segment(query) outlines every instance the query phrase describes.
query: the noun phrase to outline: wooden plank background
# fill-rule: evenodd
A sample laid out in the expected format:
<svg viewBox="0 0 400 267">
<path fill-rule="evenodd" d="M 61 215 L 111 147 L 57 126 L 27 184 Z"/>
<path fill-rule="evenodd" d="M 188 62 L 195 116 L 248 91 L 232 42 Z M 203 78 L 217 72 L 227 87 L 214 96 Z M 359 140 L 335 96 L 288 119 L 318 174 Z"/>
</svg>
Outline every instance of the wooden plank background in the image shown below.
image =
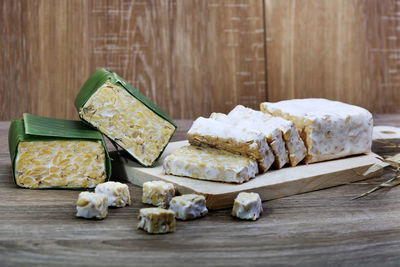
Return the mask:
<svg viewBox="0 0 400 267">
<path fill-rule="evenodd" d="M 375 113 L 400 112 L 400 0 L 201 0 L 197 1 L 169 0 L 118 1 L 108 0 L 3 0 L 0 4 L 0 120 L 9 120 L 27 112 L 45 116 L 76 119 L 77 115 L 73 103 L 75 96 L 84 82 L 97 68 L 104 67 L 118 73 L 160 106 L 175 119 L 193 119 L 199 116 L 207 116 L 213 111 L 226 112 L 239 103 L 256 109 L 259 103 L 266 100 L 273 101 L 290 98 L 315 97 L 325 97 L 360 105 Z"/>
</svg>

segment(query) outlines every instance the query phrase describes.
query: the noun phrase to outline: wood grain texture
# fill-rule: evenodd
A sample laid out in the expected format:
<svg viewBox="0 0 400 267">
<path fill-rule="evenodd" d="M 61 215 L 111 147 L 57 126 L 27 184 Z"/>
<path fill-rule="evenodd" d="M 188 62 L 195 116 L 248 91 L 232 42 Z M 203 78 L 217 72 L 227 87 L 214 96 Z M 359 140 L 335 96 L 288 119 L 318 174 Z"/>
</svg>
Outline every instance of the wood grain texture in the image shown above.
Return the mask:
<svg viewBox="0 0 400 267">
<path fill-rule="evenodd" d="M 399 42 L 398 38 L 399 8 L 398 1 L 392 0 L 385 1 L 373 0 L 369 1 L 357 0 L 297 0 L 287 1 L 265 0 L 266 22 L 269 101 L 275 101 L 291 98 L 321 97 L 344 101 L 364 107 L 373 112 L 396 112 L 400 110 L 398 103 L 400 99 L 400 83 L 396 82 L 400 68 L 398 62 Z"/>
<path fill-rule="evenodd" d="M 21 116 L 24 111 L 44 116 L 64 118 L 77 118 L 73 102 L 78 91 L 89 75 L 88 48 L 88 42 L 87 37 L 88 25 L 86 16 L 88 12 L 87 2 L 78 0 L 67 1 L 25 0 L 6 0 L 1 2 L 2 38 L 0 42 L 2 56 L 1 63 L 0 95 L 1 107 L 0 119 L 10 119 Z"/>
<path fill-rule="evenodd" d="M 66 118 L 78 118 L 72 103 L 79 89 L 90 74 L 100 67 L 106 67 L 120 74 L 174 118 L 194 119 L 198 116 L 208 116 L 212 111 L 227 112 L 235 105 L 241 104 L 255 108 L 268 97 L 270 101 L 302 97 L 323 97 L 340 100 L 368 108 L 372 112 L 400 112 L 400 90 L 400 41 L 399 37 L 400 7 L 398 0 L 220 0 L 201 0 L 197 1 L 169 0 L 98 0 L 3 0 L 0 4 L 1 37 L 0 42 L 0 119 L 7 120 L 20 116 L 24 111 L 39 115 Z"/>
<path fill-rule="evenodd" d="M 194 118 L 201 115 L 207 116 L 213 111 L 227 112 L 239 103 L 255 108 L 266 99 L 263 0 L 192 1 L 176 0 L 149 1 L 71 0 L 50 1 L 42 0 L 3 0 L 0 5 L 2 26 L 0 44 L 2 56 L 1 60 L 0 99 L 0 119 L 12 119 L 26 112 L 44 116 L 78 118 L 72 102 L 84 82 L 97 68 L 106 67 L 125 78 L 144 94 L 160 106 L 174 118 Z"/>
<path fill-rule="evenodd" d="M 74 218 L 74 204 L 80 191 L 54 190 L 30 190 L 16 188 L 12 181 L 9 157 L 7 149 L 7 134 L 9 122 L 0 122 L 0 215 L 0 257 L 2 266 L 38 265 L 43 266 L 65 265 L 72 266 L 133 266 L 250 266 L 283 265 L 382 266 L 397 266 L 400 259 L 399 250 L 400 187 L 379 191 L 365 198 L 355 201 L 349 199 L 370 189 L 372 185 L 362 184 L 346 185 L 270 201 L 263 203 L 264 215 L 256 222 L 240 221 L 232 218 L 229 209 L 210 212 L 206 217 L 196 220 L 177 223 L 177 230 L 174 234 L 160 235 L 148 235 L 142 231 L 136 229 L 137 217 L 139 209 L 148 206 L 140 203 L 141 189 L 133 185 L 129 185 L 133 201 L 132 206 L 120 209 L 111 209 L 108 217 L 100 222 Z M 400 115 L 379 115 L 374 122 L 380 125 L 384 122 L 400 128 Z M 175 136 L 177 140 L 185 138 L 186 131 L 180 129 Z M 178 121 L 179 125 L 187 129 L 192 121 Z"/>
<path fill-rule="evenodd" d="M 367 42 L 369 46 L 368 53 L 368 67 L 371 86 L 374 90 L 370 90 L 370 96 L 375 102 L 373 109 L 379 112 L 400 112 L 400 56 L 400 2 L 396 0 L 390 0 L 384 1 L 375 0 L 371 1 L 364 1 L 364 12 L 366 16 L 367 38 Z"/>
<path fill-rule="evenodd" d="M 264 30 L 262 1 L 191 1 L 176 0 L 172 1 L 92 1 L 90 9 L 90 50 L 91 68 L 107 67 L 123 76 L 139 90 L 163 108 L 174 118 L 194 118 L 198 116 L 207 116 L 213 111 L 229 112 L 238 102 L 255 108 L 266 96 L 265 79 Z"/>
</svg>

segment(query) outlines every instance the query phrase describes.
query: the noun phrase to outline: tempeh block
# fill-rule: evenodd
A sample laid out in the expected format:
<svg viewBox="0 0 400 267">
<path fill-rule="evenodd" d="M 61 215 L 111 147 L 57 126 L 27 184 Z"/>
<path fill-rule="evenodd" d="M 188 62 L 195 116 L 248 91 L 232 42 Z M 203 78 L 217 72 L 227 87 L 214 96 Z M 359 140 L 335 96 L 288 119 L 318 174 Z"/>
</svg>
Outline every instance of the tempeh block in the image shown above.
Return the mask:
<svg viewBox="0 0 400 267">
<path fill-rule="evenodd" d="M 267 140 L 263 134 L 257 131 L 250 130 L 234 126 L 228 123 L 208 118 L 199 117 L 199 118 L 195 120 L 187 135 L 190 144 L 200 146 L 207 146 L 227 151 L 245 156 L 255 160 L 258 162 L 260 172 L 264 172 L 268 170 L 274 161 L 274 158 L 270 150 Z"/>
<path fill-rule="evenodd" d="M 75 105 L 82 119 L 103 133 L 120 146 L 136 159 L 139 163 L 145 166 L 149 166 L 153 165 L 167 145 L 176 129 L 176 125 L 173 122 L 162 110 L 116 74 L 103 69 L 100 69 L 88 79 L 75 100 Z"/>
<path fill-rule="evenodd" d="M 238 105 L 228 114 L 228 119 L 236 123 L 244 123 L 250 127 L 254 127 L 259 130 L 268 134 L 274 129 L 278 129 L 280 131 L 288 152 L 289 160 L 291 166 L 296 166 L 306 155 L 306 149 L 304 143 L 300 137 L 293 123 L 293 122 L 277 117 L 273 117 L 268 114 Z M 271 145 L 281 167 L 283 162 L 287 161 L 285 154 L 278 151 L 282 151 L 282 145 Z M 281 140 L 280 136 L 270 135 L 269 140 L 278 144 L 281 144 Z"/>
<path fill-rule="evenodd" d="M 189 146 L 185 146 L 176 150 L 165 158 L 163 165 L 165 173 L 180 176 L 184 176 L 198 179 L 234 183 L 243 183 L 254 177 L 258 172 L 257 162 L 246 157 L 221 150 L 205 147 Z"/>
<path fill-rule="evenodd" d="M 16 184 L 21 187 L 34 189 L 51 188 L 93 188 L 97 185 L 104 182 L 111 174 L 111 165 L 105 142 L 101 133 L 89 127 L 80 121 L 74 121 L 52 118 L 40 117 L 29 114 L 24 114 L 24 119 L 15 119 L 11 124 L 9 132 L 9 148 L 14 178 Z"/>
<path fill-rule="evenodd" d="M 262 111 L 285 119 L 293 121 L 301 136 L 307 148 L 307 155 L 305 159 L 305 163 L 310 163 L 333 159 L 355 154 L 365 153 L 370 151 L 372 142 L 372 137 L 373 121 L 371 113 L 360 107 L 326 99 L 314 98 L 308 99 L 297 99 L 281 101 L 276 103 L 265 102 L 260 105 Z"/>
<path fill-rule="evenodd" d="M 101 143 L 86 141 L 77 141 L 42 141 L 20 142 L 18 146 L 18 153 L 15 160 L 15 179 L 18 186 L 30 188 L 52 188 L 56 187 L 69 188 L 93 188 L 97 185 L 105 181 L 106 177 L 105 168 L 105 154 L 104 149 Z"/>
<path fill-rule="evenodd" d="M 260 133 L 266 138 L 274 156 L 274 163 L 277 168 L 282 168 L 288 161 L 288 155 L 282 135 L 279 129 L 274 125 L 268 122 L 267 118 L 265 118 L 258 116 L 255 117 L 247 112 L 242 112 L 242 110 L 235 109 L 227 115 L 216 113 L 211 114 L 210 118 L 221 122 L 225 122 L 243 130 L 252 130 Z M 264 117 L 266 116 L 262 113 L 261 113 Z"/>
</svg>

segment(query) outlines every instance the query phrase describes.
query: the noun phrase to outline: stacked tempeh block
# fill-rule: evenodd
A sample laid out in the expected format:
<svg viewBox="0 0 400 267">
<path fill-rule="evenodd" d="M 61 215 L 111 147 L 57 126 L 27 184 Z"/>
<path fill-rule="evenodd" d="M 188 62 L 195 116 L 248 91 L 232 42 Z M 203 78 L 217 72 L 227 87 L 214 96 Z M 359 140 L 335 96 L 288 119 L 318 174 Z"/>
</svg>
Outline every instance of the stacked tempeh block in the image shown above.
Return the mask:
<svg viewBox="0 0 400 267">
<path fill-rule="evenodd" d="M 164 162 L 165 173 L 200 179 L 236 183 L 246 182 L 257 174 L 267 172 L 273 163 L 279 169 L 289 162 L 293 166 L 297 165 L 306 155 L 306 150 L 302 140 L 291 122 L 273 117 L 260 111 L 256 111 L 239 105 L 228 114 L 214 113 L 208 118 L 201 117 L 195 120 L 187 135 L 191 145 L 179 149 L 166 158 Z M 287 148 L 291 149 L 289 154 Z"/>
<path fill-rule="evenodd" d="M 199 117 L 194 122 L 187 135 L 190 146 L 183 147 L 175 151 L 164 160 L 164 169 L 166 174 L 170 174 L 200 179 L 236 183 L 243 183 L 254 177 L 258 173 L 263 173 L 269 170 L 272 164 L 278 170 L 286 165 L 295 166 L 301 162 L 312 163 L 370 151 L 372 136 L 372 115 L 365 109 L 339 102 L 322 99 L 303 99 L 299 100 L 289 100 L 276 103 L 261 103 L 261 112 L 239 105 L 227 114 L 217 113 L 212 113 L 210 118 Z"/>
</svg>

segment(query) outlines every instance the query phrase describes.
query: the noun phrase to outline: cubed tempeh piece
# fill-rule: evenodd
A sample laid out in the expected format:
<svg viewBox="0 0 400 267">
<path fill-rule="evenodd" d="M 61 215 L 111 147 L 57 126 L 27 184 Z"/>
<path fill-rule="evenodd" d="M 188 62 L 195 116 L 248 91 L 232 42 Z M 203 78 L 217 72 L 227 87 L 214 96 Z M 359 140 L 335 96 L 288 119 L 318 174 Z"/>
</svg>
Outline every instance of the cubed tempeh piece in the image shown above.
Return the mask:
<svg viewBox="0 0 400 267">
<path fill-rule="evenodd" d="M 258 193 L 250 193 L 242 192 L 238 194 L 239 195 L 235 198 L 232 212 L 232 216 L 242 219 L 251 220 L 257 220 L 260 216 L 260 215 L 263 211 L 261 198 L 260 197 Z"/>
<path fill-rule="evenodd" d="M 306 149 L 304 143 L 300 137 L 293 123 L 293 122 L 277 117 L 273 117 L 268 114 L 238 105 L 228 114 L 228 120 L 239 123 L 244 121 L 250 128 L 252 126 L 261 131 L 268 133 L 272 129 L 277 129 L 280 131 L 286 146 L 289 156 L 289 161 L 292 166 L 296 166 L 306 155 Z M 277 151 L 282 151 L 282 147 L 271 145 L 275 154 L 280 153 Z M 279 157 L 282 164 L 286 159 L 284 153 L 281 153 Z M 279 137 L 275 137 L 276 142 L 280 144 L 281 138 Z"/>
<path fill-rule="evenodd" d="M 138 217 L 139 222 L 138 223 L 138 229 L 142 229 L 148 233 L 155 234 L 161 234 L 175 231 L 175 226 L 176 222 L 175 217 L 173 211 L 160 208 L 144 208 L 140 209 L 140 213 Z"/>
<path fill-rule="evenodd" d="M 93 218 L 102 219 L 106 217 L 108 212 L 107 197 L 106 195 L 89 192 L 81 192 L 78 197 L 78 199 L 76 203 L 76 207 L 77 211 L 76 216 L 78 217 L 89 218 L 87 219 Z"/>
<path fill-rule="evenodd" d="M 193 219 L 204 216 L 208 213 L 208 209 L 206 207 L 206 201 L 204 196 L 195 194 L 187 194 L 175 197 L 171 200 L 169 209 L 175 213 L 175 217 L 182 220 L 186 220 Z"/>
<path fill-rule="evenodd" d="M 131 201 L 129 189 L 127 185 L 119 182 L 108 181 L 110 182 L 103 183 L 96 186 L 95 191 L 96 193 L 103 194 L 107 195 L 108 199 L 108 206 L 119 207 L 124 207 L 127 205 L 131 205 Z"/>
<path fill-rule="evenodd" d="M 169 205 L 170 200 L 175 196 L 175 188 L 173 184 L 171 183 L 167 183 L 163 181 L 151 181 L 143 183 L 143 187 L 142 202 L 145 203 L 160 207 L 167 208 Z"/>
<path fill-rule="evenodd" d="M 163 165 L 165 173 L 180 176 L 184 176 L 198 179 L 234 183 L 243 183 L 254 177 L 258 172 L 257 162 L 247 157 L 225 151 L 207 147 L 185 146 L 176 150 L 165 158 Z"/>
<path fill-rule="evenodd" d="M 264 172 L 268 170 L 274 161 L 274 158 L 271 152 L 267 141 L 264 135 L 259 132 L 236 127 L 226 122 L 222 122 L 207 118 L 200 117 L 195 120 L 187 135 L 189 141 L 192 145 L 203 146 L 207 146 L 246 156 L 257 161 L 259 166 L 259 171 Z"/>
<path fill-rule="evenodd" d="M 310 163 L 333 159 L 355 154 L 369 152 L 371 148 L 372 140 L 373 119 L 371 113 L 360 107 L 326 99 L 312 98 L 308 99 L 297 99 L 281 101 L 276 103 L 265 102 L 260 105 L 262 111 L 285 119 L 293 121 L 301 136 L 307 148 L 307 155 L 305 159 L 305 163 Z"/>
</svg>

